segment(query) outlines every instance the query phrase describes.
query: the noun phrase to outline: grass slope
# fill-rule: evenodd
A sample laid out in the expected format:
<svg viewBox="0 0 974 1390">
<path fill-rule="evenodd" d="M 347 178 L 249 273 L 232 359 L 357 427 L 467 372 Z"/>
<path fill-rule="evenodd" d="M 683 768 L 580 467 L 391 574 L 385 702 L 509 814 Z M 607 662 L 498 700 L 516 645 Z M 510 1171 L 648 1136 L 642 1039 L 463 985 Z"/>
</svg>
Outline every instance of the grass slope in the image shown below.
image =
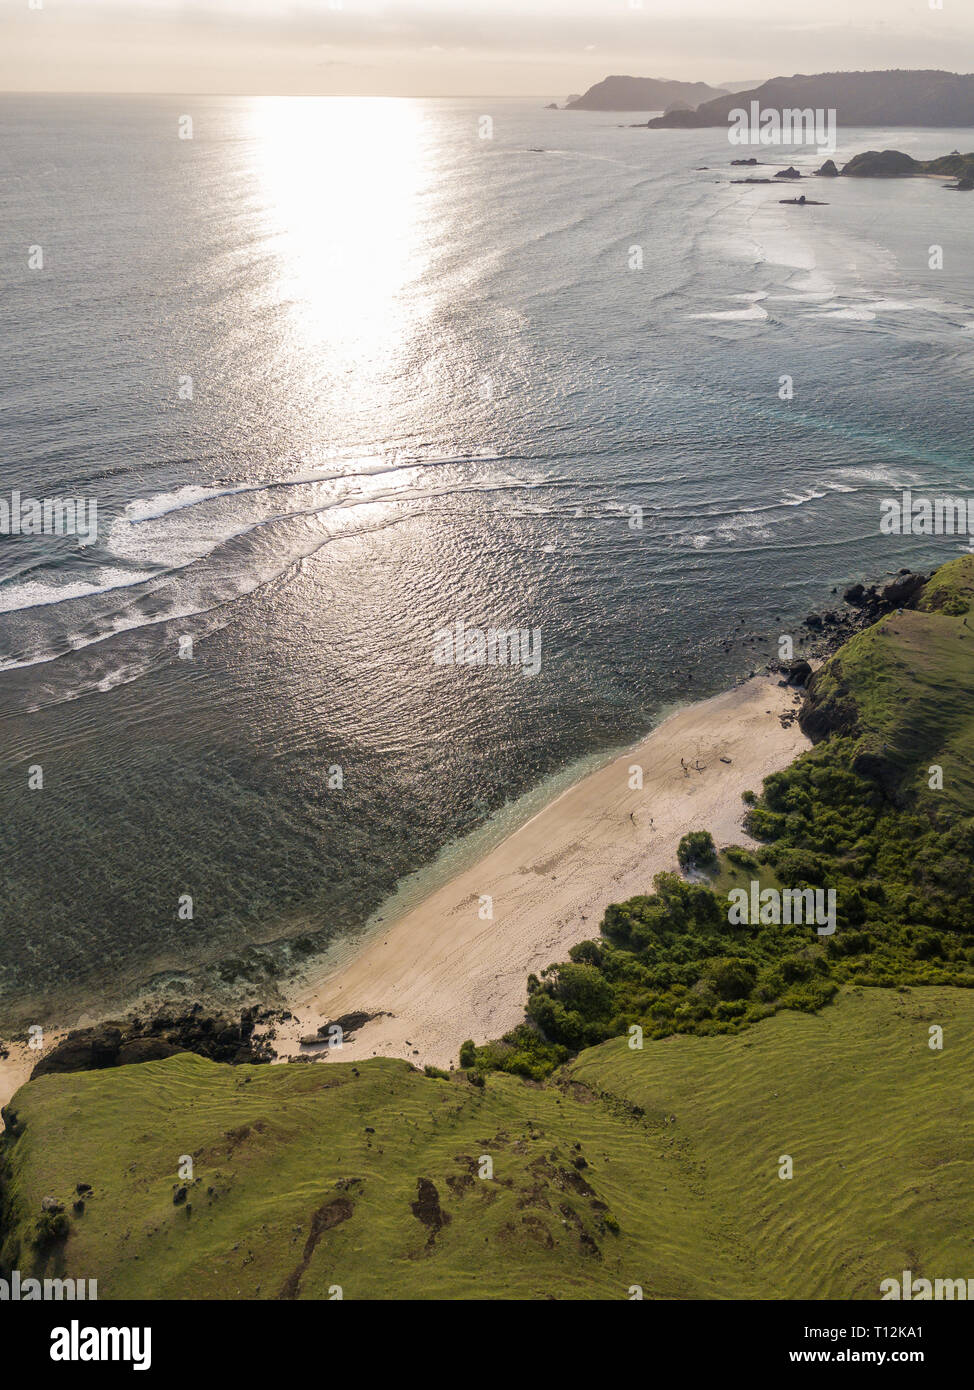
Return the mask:
<svg viewBox="0 0 974 1390">
<path fill-rule="evenodd" d="M 401 1061 L 378 1059 L 362 1065 L 231 1067 L 190 1055 L 98 1072 L 47 1076 L 22 1088 L 8 1109 L 16 1136 L 5 1140 L 6 1269 L 98 1279 L 101 1298 L 326 1298 L 336 1284 L 347 1298 L 626 1298 L 633 1283 L 655 1298 L 877 1297 L 879 1280 L 907 1268 L 932 1277 L 970 1274 L 974 1121 L 964 1096 L 974 1060 L 974 993 L 934 987 L 918 992 L 848 991 L 822 1015 L 781 1014 L 740 1035 L 704 1038 L 682 1035 L 633 1051 L 619 1038 L 586 1051 L 543 1086 L 498 1073 L 481 1086 L 426 1077 Z M 44 1196 L 63 1201 L 70 1216 L 69 1238 L 44 1254 L 31 1245 Z M 174 1204 L 180 1157 L 192 1154 L 196 1173 L 184 1203 Z M 81 1215 L 71 1211 L 79 1181 L 94 1188 Z M 943 1052 L 926 1045 L 931 1022 L 945 1028 Z M 777 1176 L 780 1154 L 793 1156 L 795 1177 Z M 493 1179 L 477 1176 L 481 1154 L 493 1158 Z"/>
<path fill-rule="evenodd" d="M 860 740 L 856 751 L 889 765 L 888 781 L 935 812 L 947 807 L 969 817 L 974 811 L 974 613 L 974 556 L 963 556 L 945 565 L 928 581 L 917 609 L 894 613 L 853 637 L 814 679 L 814 702 L 847 713 Z M 929 796 L 929 768 L 933 763 L 943 767 L 944 789 Z"/>
</svg>

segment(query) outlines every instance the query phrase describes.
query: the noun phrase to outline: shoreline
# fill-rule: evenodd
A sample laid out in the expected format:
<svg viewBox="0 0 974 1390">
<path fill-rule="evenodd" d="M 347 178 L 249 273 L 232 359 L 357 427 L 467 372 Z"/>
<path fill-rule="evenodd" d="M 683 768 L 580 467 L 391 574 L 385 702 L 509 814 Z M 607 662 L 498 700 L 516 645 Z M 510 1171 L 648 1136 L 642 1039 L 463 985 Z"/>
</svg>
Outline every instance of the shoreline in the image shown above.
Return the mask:
<svg viewBox="0 0 974 1390">
<path fill-rule="evenodd" d="M 802 694 L 771 677 L 757 676 L 724 693 L 677 710 L 637 743 L 570 785 L 476 861 L 390 921 L 376 926 L 345 959 L 290 987 L 286 1001 L 295 1019 L 278 1025 L 273 1043 L 279 1062 L 295 1058 L 348 1061 L 383 1055 L 444 1067 L 456 1064 L 460 1043 L 471 1037 L 477 1044 L 499 1037 L 523 1020 L 528 976 L 567 956 L 568 947 L 597 934 L 606 906 L 651 891 L 655 873 L 676 868 L 677 842 L 690 829 L 709 829 L 718 845 L 754 845 L 742 828 L 744 789 L 759 791 L 763 777 L 784 767 L 811 745 L 795 721 L 780 716 L 795 714 Z M 355 1012 L 376 1014 L 337 1049 L 300 1043 L 334 1018 Z M 629 768 L 636 763 L 644 769 L 642 790 L 629 788 Z M 680 759 L 701 767 L 684 774 Z"/>
<path fill-rule="evenodd" d="M 753 676 L 725 692 L 674 710 L 638 742 L 592 765 L 591 755 L 575 764 L 577 776 L 543 801 L 537 787 L 518 801 L 539 807 L 505 834 L 496 825 L 477 828 L 419 873 L 431 884 L 421 887 L 412 875 L 387 898 L 366 934 L 345 941 L 286 987 L 280 1007 L 294 1015 L 289 1021 L 258 1025 L 254 1037 L 269 1034 L 275 1061 L 355 1061 L 381 1055 L 447 1068 L 457 1064 L 460 1043 L 471 1037 L 477 1044 L 498 1038 L 524 1020 L 528 976 L 566 958 L 571 945 L 597 935 L 606 906 L 651 891 L 655 873 L 675 869 L 678 840 L 690 829 L 710 829 L 718 846 L 755 844 L 743 831 L 743 790 L 759 791 L 764 777 L 786 766 L 811 744 L 796 723 L 803 692 L 778 684 L 778 674 Z M 0 1059 L 0 1107 L 28 1080 L 40 1056 L 21 1043 L 7 1042 L 8 1056 Z M 375 1015 L 336 1049 L 301 1044 L 331 1020 L 356 1011 Z M 643 768 L 643 789 L 630 789 L 629 770 L 635 763 Z M 482 897 L 490 897 L 493 918 L 480 917 Z M 67 1035 L 64 1026 L 51 1030 L 52 1045 Z"/>
</svg>

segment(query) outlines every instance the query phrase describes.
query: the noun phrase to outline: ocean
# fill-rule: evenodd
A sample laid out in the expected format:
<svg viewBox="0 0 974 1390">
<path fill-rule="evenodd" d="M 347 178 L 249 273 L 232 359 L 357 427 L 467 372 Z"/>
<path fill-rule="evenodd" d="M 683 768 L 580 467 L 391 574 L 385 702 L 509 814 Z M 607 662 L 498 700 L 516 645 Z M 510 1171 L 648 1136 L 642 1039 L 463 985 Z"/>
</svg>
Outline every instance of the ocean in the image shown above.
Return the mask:
<svg viewBox="0 0 974 1390">
<path fill-rule="evenodd" d="M 732 185 L 726 132 L 630 129 L 637 115 L 550 111 L 538 100 L 392 100 L 2 96 L 0 160 L 0 495 L 96 501 L 97 536 L 0 535 L 0 1028 L 119 1006 L 147 985 L 187 998 L 261 996 L 336 943 L 347 945 L 393 893 L 422 892 L 432 863 L 448 864 L 593 761 L 642 735 L 673 707 L 720 690 L 777 655 L 777 640 L 851 581 L 948 560 L 966 541 L 880 534 L 880 500 L 903 489 L 969 489 L 974 361 L 974 203 L 934 181 L 818 180 L 800 189 L 828 207 L 782 207 L 793 187 Z M 540 667 L 436 664 L 435 634 L 456 626 L 540 632 Z M 925 157 L 974 148 L 974 131 L 842 130 L 836 160 L 887 146 Z M 754 151 L 775 167 L 817 168 L 814 150 Z"/>
</svg>

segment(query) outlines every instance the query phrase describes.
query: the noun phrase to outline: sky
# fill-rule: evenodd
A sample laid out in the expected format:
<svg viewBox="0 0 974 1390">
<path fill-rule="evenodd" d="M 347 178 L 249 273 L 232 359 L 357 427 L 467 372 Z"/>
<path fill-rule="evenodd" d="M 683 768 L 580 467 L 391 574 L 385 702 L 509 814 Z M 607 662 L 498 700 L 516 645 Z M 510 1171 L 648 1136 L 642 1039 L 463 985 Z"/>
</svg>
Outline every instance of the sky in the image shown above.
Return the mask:
<svg viewBox="0 0 974 1390">
<path fill-rule="evenodd" d="M 928 67 L 961 70 L 974 49 L 974 7 L 969 0 L 817 0 L 804 6 L 792 0 L 0 0 L 0 91 L 70 91 L 413 96 L 480 95 L 541 95 L 560 100 L 613 73 L 711 82 L 762 80 L 773 75 L 855 68 Z"/>
</svg>

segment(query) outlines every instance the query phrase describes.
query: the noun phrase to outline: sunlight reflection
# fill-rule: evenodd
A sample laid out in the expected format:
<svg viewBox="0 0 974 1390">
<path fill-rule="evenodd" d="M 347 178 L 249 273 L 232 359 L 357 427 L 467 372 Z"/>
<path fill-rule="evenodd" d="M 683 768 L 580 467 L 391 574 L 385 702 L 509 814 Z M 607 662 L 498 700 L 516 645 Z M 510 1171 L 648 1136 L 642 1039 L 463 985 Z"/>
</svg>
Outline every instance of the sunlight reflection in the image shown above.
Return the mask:
<svg viewBox="0 0 974 1390">
<path fill-rule="evenodd" d="M 394 99 L 263 98 L 253 102 L 252 126 L 261 201 L 265 204 L 268 227 L 280 264 L 279 299 L 291 302 L 304 346 L 325 347 L 350 366 L 377 367 L 400 349 L 411 322 L 410 288 L 421 279 L 428 251 L 420 217 L 420 199 L 430 180 L 430 158 L 421 104 Z"/>
</svg>

